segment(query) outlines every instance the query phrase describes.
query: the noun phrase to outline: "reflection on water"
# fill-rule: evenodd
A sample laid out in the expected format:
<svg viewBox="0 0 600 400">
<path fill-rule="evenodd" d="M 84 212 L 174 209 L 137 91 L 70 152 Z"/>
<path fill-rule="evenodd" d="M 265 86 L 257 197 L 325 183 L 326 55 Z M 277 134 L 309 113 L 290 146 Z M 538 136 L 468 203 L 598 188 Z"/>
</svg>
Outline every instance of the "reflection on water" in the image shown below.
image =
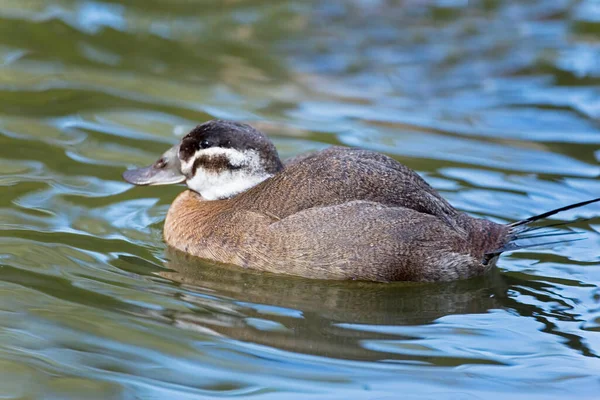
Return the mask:
<svg viewBox="0 0 600 400">
<path fill-rule="evenodd" d="M 380 284 L 314 281 L 209 265 L 165 248 L 160 232 L 168 206 L 181 187 L 133 188 L 119 178 L 126 166 L 147 164 L 194 125 L 211 118 L 245 119 L 271 135 L 284 158 L 337 143 L 382 151 L 418 170 L 459 209 L 500 221 L 513 220 L 600 195 L 600 68 L 600 10 L 594 1 L 513 1 L 355 0 L 342 2 L 175 0 L 88 1 L 84 0 L 7 0 L 0 5 L 0 325 L 0 398 L 98 399 L 252 397 L 264 399 L 295 398 L 396 398 L 400 391 L 415 398 L 595 398 L 599 387 L 600 325 L 600 230 L 598 205 L 557 215 L 558 222 L 590 217 L 570 225 L 588 240 L 502 257 L 498 270 L 483 278 L 445 284 Z"/>
<path fill-rule="evenodd" d="M 219 266 L 212 266 L 174 250 L 169 250 L 168 267 L 174 271 L 160 272 L 161 276 L 180 283 L 184 287 L 199 293 L 217 293 L 236 302 L 229 315 L 218 314 L 210 318 L 199 318 L 193 313 L 176 313 L 171 316 L 178 326 L 213 330 L 217 333 L 246 342 L 268 345 L 295 352 L 354 360 L 391 360 L 399 358 L 396 354 L 361 346 L 363 340 L 377 341 L 400 338 L 394 332 L 396 326 L 431 324 L 438 318 L 452 314 L 483 313 L 503 305 L 498 299 L 506 296 L 506 286 L 498 272 L 484 278 L 439 285 L 431 284 L 398 283 L 386 285 L 363 282 L 334 282 L 293 278 Z M 200 307 L 217 307 L 223 300 L 202 296 L 187 299 Z M 419 356 L 416 352 L 414 358 L 427 363 L 438 364 L 432 356 Z M 448 361 L 442 360 L 439 364 L 446 365 Z M 406 353 L 400 359 L 406 360 Z"/>
</svg>

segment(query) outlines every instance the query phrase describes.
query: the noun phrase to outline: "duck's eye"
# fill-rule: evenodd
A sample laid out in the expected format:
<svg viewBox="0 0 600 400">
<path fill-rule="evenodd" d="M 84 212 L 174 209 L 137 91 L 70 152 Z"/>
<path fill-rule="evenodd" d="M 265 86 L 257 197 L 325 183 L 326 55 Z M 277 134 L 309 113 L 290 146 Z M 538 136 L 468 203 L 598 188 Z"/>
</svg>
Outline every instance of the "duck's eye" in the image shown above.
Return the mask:
<svg viewBox="0 0 600 400">
<path fill-rule="evenodd" d="M 161 158 L 155 163 L 154 167 L 160 169 L 164 168 L 167 164 L 167 160 L 164 159 L 166 158 Z"/>
<path fill-rule="evenodd" d="M 200 148 L 205 149 L 210 147 L 213 145 L 207 140 L 202 140 L 200 143 Z"/>
</svg>

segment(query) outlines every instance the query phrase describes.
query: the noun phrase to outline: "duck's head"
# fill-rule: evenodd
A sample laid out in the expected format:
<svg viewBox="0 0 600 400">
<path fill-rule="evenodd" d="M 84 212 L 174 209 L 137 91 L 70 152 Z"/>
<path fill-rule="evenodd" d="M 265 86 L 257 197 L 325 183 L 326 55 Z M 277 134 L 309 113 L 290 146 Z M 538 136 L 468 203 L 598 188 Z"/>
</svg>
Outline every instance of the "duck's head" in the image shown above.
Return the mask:
<svg viewBox="0 0 600 400">
<path fill-rule="evenodd" d="M 188 187 L 198 193 L 206 200 L 213 200 L 229 198 L 250 188 L 267 179 L 282 170 L 283 166 L 273 144 L 265 135 L 248 125 L 230 121 L 214 120 L 198 126 L 190 132 L 176 145 L 163 154 L 155 163 L 147 167 L 124 171 L 123 178 L 134 185 L 165 185 L 185 182 Z"/>
</svg>

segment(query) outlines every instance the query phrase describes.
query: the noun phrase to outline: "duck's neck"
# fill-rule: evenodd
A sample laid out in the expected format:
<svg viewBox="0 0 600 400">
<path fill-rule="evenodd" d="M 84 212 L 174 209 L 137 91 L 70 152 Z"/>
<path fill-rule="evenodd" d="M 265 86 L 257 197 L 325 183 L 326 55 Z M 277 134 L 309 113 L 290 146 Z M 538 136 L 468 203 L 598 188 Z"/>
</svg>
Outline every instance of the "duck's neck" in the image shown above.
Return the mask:
<svg viewBox="0 0 600 400">
<path fill-rule="evenodd" d="M 219 200 L 231 198 L 254 187 L 272 176 L 272 175 L 264 173 L 260 174 L 253 174 L 237 173 L 221 177 L 213 177 L 209 174 L 205 174 L 206 176 L 202 177 L 203 186 L 198 188 L 197 192 L 201 193 L 204 200 Z M 194 182 L 188 182 L 189 186 L 195 189 L 197 188 L 192 186 Z"/>
</svg>

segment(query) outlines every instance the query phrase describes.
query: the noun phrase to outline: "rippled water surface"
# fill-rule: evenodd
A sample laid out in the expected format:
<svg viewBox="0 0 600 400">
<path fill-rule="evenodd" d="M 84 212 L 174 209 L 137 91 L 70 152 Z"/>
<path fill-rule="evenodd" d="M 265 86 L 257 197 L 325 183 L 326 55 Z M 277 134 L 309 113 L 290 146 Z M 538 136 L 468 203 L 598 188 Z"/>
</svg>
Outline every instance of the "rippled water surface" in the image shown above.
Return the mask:
<svg viewBox="0 0 600 400">
<path fill-rule="evenodd" d="M 149 163 L 197 123 L 216 117 L 248 121 L 271 135 L 284 157 L 338 143 L 383 151 L 419 171 L 460 210 L 499 221 L 510 221 L 600 195 L 600 9 L 597 1 L 403 0 L 306 1 L 138 0 L 114 1 L 55 0 L 1 0 L 0 15 L 0 397 L 14 399 L 191 399 L 221 397 L 268 399 L 316 398 L 363 399 L 428 398 L 474 399 L 596 398 L 600 387 L 600 205 L 559 214 L 554 222 L 591 218 L 569 225 L 587 236 L 587 240 L 502 256 L 496 272 L 484 278 L 446 284 L 411 285 L 313 281 L 206 265 L 165 248 L 160 234 L 165 213 L 181 187 L 135 188 L 121 181 L 120 173 L 129 166 Z"/>
</svg>

